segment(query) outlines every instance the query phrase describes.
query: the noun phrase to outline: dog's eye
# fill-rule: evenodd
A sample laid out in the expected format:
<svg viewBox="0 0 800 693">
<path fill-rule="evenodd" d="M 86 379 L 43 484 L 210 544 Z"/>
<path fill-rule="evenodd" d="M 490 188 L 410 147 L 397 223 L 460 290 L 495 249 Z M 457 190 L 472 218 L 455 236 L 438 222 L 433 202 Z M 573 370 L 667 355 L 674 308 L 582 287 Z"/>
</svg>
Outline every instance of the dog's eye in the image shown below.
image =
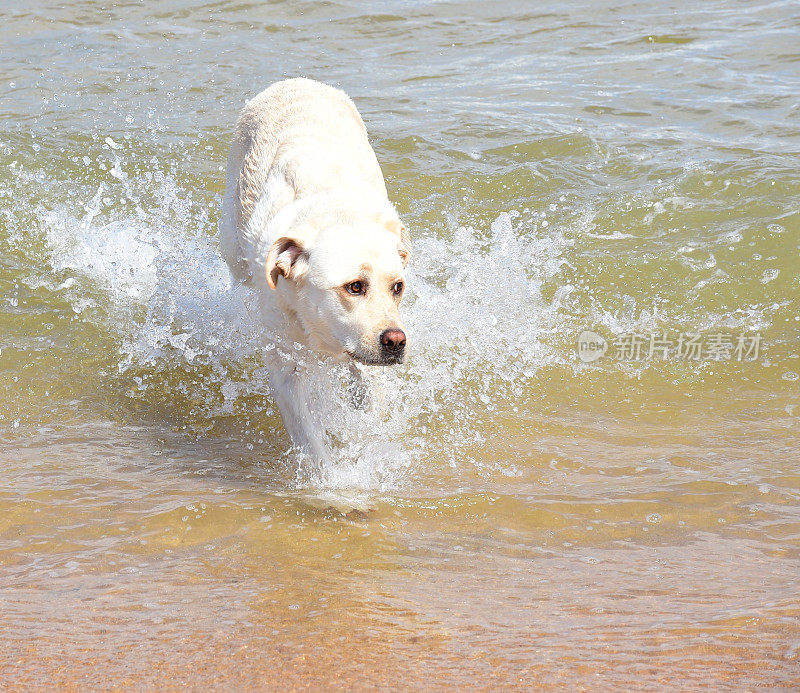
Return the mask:
<svg viewBox="0 0 800 693">
<path fill-rule="evenodd" d="M 399 296 L 403 291 L 404 287 L 404 283 L 402 281 L 398 281 L 392 286 L 392 291 L 395 296 Z"/>
<path fill-rule="evenodd" d="M 366 288 L 365 284 L 361 281 L 355 281 L 346 285 L 345 288 L 347 292 L 353 295 L 361 295 L 366 293 Z"/>
</svg>

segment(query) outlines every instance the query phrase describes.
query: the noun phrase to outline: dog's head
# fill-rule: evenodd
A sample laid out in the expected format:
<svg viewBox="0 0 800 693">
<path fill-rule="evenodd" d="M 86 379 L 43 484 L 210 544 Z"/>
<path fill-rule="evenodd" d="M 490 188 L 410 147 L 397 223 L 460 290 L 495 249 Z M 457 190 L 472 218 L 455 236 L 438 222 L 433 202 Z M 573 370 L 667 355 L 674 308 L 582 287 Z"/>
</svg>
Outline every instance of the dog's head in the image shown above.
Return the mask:
<svg viewBox="0 0 800 693">
<path fill-rule="evenodd" d="M 398 220 L 385 222 L 335 223 L 324 228 L 308 242 L 301 240 L 306 234 L 280 237 L 271 247 L 266 260 L 267 281 L 270 287 L 279 291 L 285 306 L 299 322 L 311 347 L 335 356 L 347 356 L 364 364 L 387 365 L 403 362 L 407 337 L 399 318 L 399 307 L 405 288 L 404 272 L 410 258 L 410 244 L 407 230 Z"/>
</svg>

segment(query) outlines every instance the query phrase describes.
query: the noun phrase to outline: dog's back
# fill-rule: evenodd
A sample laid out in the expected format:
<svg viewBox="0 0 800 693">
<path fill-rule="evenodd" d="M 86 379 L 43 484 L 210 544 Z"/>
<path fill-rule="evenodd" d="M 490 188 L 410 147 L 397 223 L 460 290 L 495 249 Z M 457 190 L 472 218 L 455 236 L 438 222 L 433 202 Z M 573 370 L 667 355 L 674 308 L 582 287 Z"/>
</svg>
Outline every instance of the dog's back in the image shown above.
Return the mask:
<svg viewBox="0 0 800 693">
<path fill-rule="evenodd" d="M 282 209 L 294 201 L 340 187 L 386 198 L 386 190 L 382 172 L 367 138 L 366 128 L 355 106 L 346 94 L 338 89 L 303 77 L 278 82 L 254 97 L 244 108 L 237 123 L 227 167 L 227 180 L 220 225 L 220 243 L 223 256 L 236 278 L 243 279 L 258 269 L 264 250 L 274 239 L 267 237 L 270 220 Z"/>
</svg>

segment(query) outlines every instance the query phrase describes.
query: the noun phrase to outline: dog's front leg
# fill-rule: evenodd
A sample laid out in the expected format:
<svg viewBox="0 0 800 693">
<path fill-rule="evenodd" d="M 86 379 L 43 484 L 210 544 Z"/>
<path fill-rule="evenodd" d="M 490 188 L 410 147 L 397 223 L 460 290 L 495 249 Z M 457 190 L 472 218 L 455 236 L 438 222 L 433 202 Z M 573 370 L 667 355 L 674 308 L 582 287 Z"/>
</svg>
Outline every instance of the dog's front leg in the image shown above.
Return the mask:
<svg viewBox="0 0 800 693">
<path fill-rule="evenodd" d="M 269 379 L 274 398 L 279 408 L 285 426 L 294 446 L 321 461 L 329 458 L 329 447 L 322 422 L 312 409 L 309 395 L 298 367 L 288 363 L 283 363 L 271 369 Z"/>
</svg>

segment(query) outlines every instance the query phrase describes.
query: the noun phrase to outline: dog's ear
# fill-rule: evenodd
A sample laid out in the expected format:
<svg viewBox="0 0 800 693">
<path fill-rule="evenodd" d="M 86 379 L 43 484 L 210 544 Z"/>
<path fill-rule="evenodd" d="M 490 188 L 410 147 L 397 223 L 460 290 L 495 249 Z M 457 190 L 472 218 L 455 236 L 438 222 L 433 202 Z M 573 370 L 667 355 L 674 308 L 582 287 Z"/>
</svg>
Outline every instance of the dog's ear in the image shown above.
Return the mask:
<svg viewBox="0 0 800 693">
<path fill-rule="evenodd" d="M 300 278 L 307 268 L 306 254 L 302 246 L 297 240 L 286 237 L 280 237 L 272 244 L 266 259 L 266 272 L 267 282 L 270 287 L 275 290 L 278 278 L 281 275 L 288 279 L 296 280 Z"/>
<path fill-rule="evenodd" d="M 389 230 L 398 235 L 399 239 L 398 252 L 402 260 L 403 268 L 406 268 L 411 258 L 411 241 L 409 232 L 406 226 L 400 220 L 391 220 L 386 225 Z"/>
</svg>

